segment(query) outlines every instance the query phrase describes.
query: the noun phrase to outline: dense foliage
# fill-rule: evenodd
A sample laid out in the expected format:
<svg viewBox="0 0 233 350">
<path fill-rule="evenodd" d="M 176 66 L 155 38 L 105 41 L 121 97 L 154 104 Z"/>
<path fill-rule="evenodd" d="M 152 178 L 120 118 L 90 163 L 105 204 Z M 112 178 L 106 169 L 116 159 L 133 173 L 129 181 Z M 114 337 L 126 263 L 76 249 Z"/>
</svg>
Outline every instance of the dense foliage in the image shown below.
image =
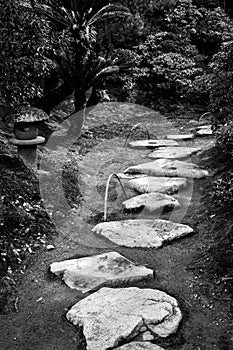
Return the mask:
<svg viewBox="0 0 233 350">
<path fill-rule="evenodd" d="M 213 73 L 210 86 L 210 104 L 211 110 L 215 117 L 215 127 L 223 125 L 231 120 L 232 120 L 233 96 L 233 42 L 231 41 L 223 44 L 220 51 L 214 56 L 211 66 Z"/>
<path fill-rule="evenodd" d="M 224 166 L 217 178 L 215 185 L 214 197 L 219 206 L 229 208 L 230 211 L 232 211 L 233 197 L 233 168 L 232 164 L 233 158 L 233 122 L 231 121 L 225 124 L 222 128 L 218 129 L 216 136 L 216 145 L 218 153 L 221 155 L 221 158 L 224 163 Z"/>
<path fill-rule="evenodd" d="M 111 1 L 82 1 L 48 0 L 27 2 L 23 3 L 18 0 L 12 0 L 5 2 L 1 0 L 1 21 L 4 27 L 0 34 L 2 49 L 0 55 L 1 81 L 1 98 L 14 106 L 22 103 L 33 104 L 50 111 L 53 106 L 74 90 L 76 109 L 81 108 L 86 100 L 86 90 L 91 96 L 90 103 L 97 102 L 96 90 L 103 87 L 102 83 L 108 75 L 119 71 L 119 67 L 127 62 L 129 58 L 136 57 L 135 67 L 129 75 L 124 74 L 125 90 L 128 91 L 130 100 L 143 101 L 142 95 L 148 95 L 152 98 L 166 98 L 185 99 L 191 102 L 210 101 L 210 109 L 214 113 L 223 115 L 223 120 L 228 112 L 222 106 L 231 100 L 229 92 L 231 83 L 230 71 L 224 68 L 224 79 L 221 79 L 223 69 L 217 63 L 227 54 L 225 44 L 231 41 L 233 33 L 232 21 L 219 6 L 220 1 L 169 0 L 163 1 L 143 0 Z M 132 95 L 132 85 L 134 90 Z"/>
<path fill-rule="evenodd" d="M 87 98 L 86 92 L 88 91 L 88 100 L 93 94 L 91 89 L 96 87 L 111 73 L 120 69 L 123 63 L 121 59 L 103 58 L 96 48 L 98 23 L 116 18 L 126 17 L 130 15 L 129 10 L 118 4 L 109 4 L 106 0 L 98 1 L 56 1 L 50 0 L 26 2 L 21 2 L 17 0 L 10 0 L 8 3 L 1 1 L 1 20 L 3 27 L 1 34 L 2 49 L 0 58 L 1 74 L 2 99 L 14 106 L 24 103 L 33 104 L 44 109 L 48 112 L 59 102 L 58 94 L 61 86 L 65 88 L 61 92 L 61 100 L 74 90 L 75 94 L 75 110 L 81 109 Z M 54 90 L 52 95 L 50 90 Z"/>
<path fill-rule="evenodd" d="M 0 5 L 0 19 L 2 26 L 0 34 L 0 77 L 1 99 L 14 106 L 25 103 L 27 104 L 31 102 L 42 95 L 43 91 L 43 79 L 55 65 L 49 57 L 50 51 L 54 49 L 54 36 L 47 21 L 38 18 L 36 14 L 25 10 L 22 6 L 20 1 L 16 0 L 5 1 L 1 0 Z"/>
</svg>

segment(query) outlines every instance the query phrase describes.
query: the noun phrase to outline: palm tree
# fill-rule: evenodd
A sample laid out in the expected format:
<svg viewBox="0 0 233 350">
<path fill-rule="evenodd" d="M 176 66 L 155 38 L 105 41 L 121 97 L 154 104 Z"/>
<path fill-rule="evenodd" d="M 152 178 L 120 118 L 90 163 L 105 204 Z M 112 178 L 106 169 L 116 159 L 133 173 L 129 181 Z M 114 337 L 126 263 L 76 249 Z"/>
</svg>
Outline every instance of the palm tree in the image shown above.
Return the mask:
<svg viewBox="0 0 233 350">
<path fill-rule="evenodd" d="M 132 16 L 127 8 L 118 4 L 110 4 L 105 0 L 48 0 L 41 4 L 31 0 L 31 7 L 36 11 L 42 14 L 54 24 L 70 34 L 72 38 L 72 42 L 73 52 L 64 51 L 56 59 L 66 77 L 72 85 L 74 91 L 75 111 L 82 109 L 89 102 L 94 99 L 93 97 L 98 86 L 108 75 L 126 68 L 130 65 L 120 58 L 111 59 L 106 59 L 98 55 L 95 49 L 97 34 L 97 30 L 96 25 L 103 20 L 107 20 L 118 17 L 123 17 Z"/>
</svg>

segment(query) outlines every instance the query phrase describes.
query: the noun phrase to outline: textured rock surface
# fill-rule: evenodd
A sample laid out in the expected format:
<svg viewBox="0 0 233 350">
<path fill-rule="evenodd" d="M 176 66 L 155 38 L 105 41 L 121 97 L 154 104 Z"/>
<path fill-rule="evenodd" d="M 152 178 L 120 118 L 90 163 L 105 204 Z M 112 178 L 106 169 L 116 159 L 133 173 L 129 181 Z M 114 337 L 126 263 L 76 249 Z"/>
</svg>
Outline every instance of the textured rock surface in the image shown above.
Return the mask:
<svg viewBox="0 0 233 350">
<path fill-rule="evenodd" d="M 121 246 L 132 247 L 156 248 L 161 247 L 164 242 L 173 240 L 194 232 L 192 228 L 186 225 L 180 224 L 175 223 L 170 221 L 157 219 L 158 220 L 128 220 L 108 222 L 104 222 L 99 224 L 94 227 L 92 231 L 105 237 L 111 241 Z"/>
<path fill-rule="evenodd" d="M 125 173 L 117 173 L 117 176 L 121 179 L 131 180 L 132 179 L 136 179 L 140 178 L 140 179 L 144 177 L 147 177 L 147 175 L 143 174 L 133 174 L 127 173 L 129 174 Z"/>
<path fill-rule="evenodd" d="M 196 164 L 181 161 L 177 160 L 161 159 L 154 160 L 156 161 L 141 164 L 129 167 L 124 171 L 127 173 L 143 173 L 152 176 L 163 176 L 178 177 L 197 178 L 201 178 L 205 177 L 209 175 L 208 171 L 200 169 Z"/>
<path fill-rule="evenodd" d="M 165 147 L 167 148 L 163 148 L 156 150 L 147 156 L 150 158 L 155 159 L 165 158 L 163 159 L 181 159 L 186 158 L 200 151 L 200 148 L 182 147 Z"/>
<path fill-rule="evenodd" d="M 116 348 L 116 350 L 165 350 L 159 346 L 155 344 L 153 344 L 147 341 L 144 342 L 132 342 L 128 344 L 126 344 L 120 347 Z"/>
<path fill-rule="evenodd" d="M 129 142 L 129 146 L 132 148 L 143 149 L 148 148 L 152 148 L 172 146 L 179 146 L 179 145 L 176 141 L 172 140 L 166 140 L 168 139 L 162 140 L 141 140 Z"/>
<path fill-rule="evenodd" d="M 123 202 L 123 206 L 127 209 L 129 210 L 143 207 L 151 212 L 154 211 L 165 208 L 180 208 L 180 204 L 179 204 L 178 200 L 171 196 L 165 194 L 153 192 L 154 193 L 148 193 L 133 197 Z"/>
<path fill-rule="evenodd" d="M 145 193 L 156 192 L 163 193 L 172 194 L 176 193 L 179 189 L 184 188 L 187 186 L 187 179 L 183 178 L 179 178 L 159 177 L 151 177 L 145 176 L 140 178 L 129 180 L 126 186 L 140 193 Z"/>
<path fill-rule="evenodd" d="M 205 127 L 200 127 L 196 134 L 198 136 L 211 136 L 213 133 L 211 126 L 203 126 Z"/>
<path fill-rule="evenodd" d="M 196 130 L 207 129 L 212 129 L 212 128 L 211 124 L 207 125 L 209 124 L 205 125 L 198 126 L 197 125 Z"/>
<path fill-rule="evenodd" d="M 193 134 L 174 134 L 172 135 L 167 135 L 167 139 L 170 140 L 192 140 L 194 136 Z"/>
<path fill-rule="evenodd" d="M 108 288 L 103 288 L 97 292 L 76 303 L 67 314 L 67 319 L 75 325 L 83 326 L 83 333 L 86 339 L 87 346 L 87 350 L 103 350 L 119 346 L 119 341 L 129 341 L 142 332 L 141 329 L 146 325 L 154 333 L 161 337 L 166 337 L 176 332 L 182 317 L 177 301 L 165 293 L 157 290 L 134 288 L 127 288 L 118 289 Z"/>
<path fill-rule="evenodd" d="M 50 267 L 51 272 L 59 276 L 63 274 L 63 279 L 70 288 L 78 290 L 84 293 L 103 286 L 113 286 L 124 282 L 141 280 L 144 278 L 153 277 L 153 270 L 147 268 L 143 266 L 137 266 L 123 256 L 116 252 L 111 252 L 94 256 L 57 262 L 51 264 Z"/>
<path fill-rule="evenodd" d="M 145 341 L 153 341 L 154 339 L 154 335 L 149 331 L 147 331 L 143 333 L 142 336 L 142 340 Z"/>
</svg>

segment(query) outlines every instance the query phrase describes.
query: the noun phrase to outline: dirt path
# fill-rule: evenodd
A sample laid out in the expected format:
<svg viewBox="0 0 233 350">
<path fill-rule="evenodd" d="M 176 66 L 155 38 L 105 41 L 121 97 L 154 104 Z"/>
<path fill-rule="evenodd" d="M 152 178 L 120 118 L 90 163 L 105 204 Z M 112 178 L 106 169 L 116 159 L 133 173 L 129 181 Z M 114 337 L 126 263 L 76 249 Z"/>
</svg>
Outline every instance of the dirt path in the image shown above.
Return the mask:
<svg viewBox="0 0 233 350">
<path fill-rule="evenodd" d="M 211 223 L 211 218 L 206 216 L 205 200 L 208 200 L 209 179 L 199 180 L 194 183 L 192 202 L 183 218 L 182 223 L 187 223 L 195 229 L 196 234 L 168 245 L 158 250 L 131 249 L 115 247 L 109 242 L 104 242 L 90 233 L 94 224 L 102 220 L 104 184 L 110 171 L 113 172 L 144 159 L 145 151 L 134 151 L 121 147 L 124 141 L 122 137 L 115 137 L 110 140 L 100 139 L 99 144 L 82 158 L 78 158 L 81 176 L 81 192 L 83 196 L 82 207 L 72 212 L 72 223 L 63 228 L 63 234 L 55 238 L 54 243 L 56 249 L 52 251 L 43 250 L 33 256 L 20 281 L 17 307 L 8 314 L 1 317 L 0 324 L 1 333 L 0 342 L 0 350 L 83 350 L 78 331 L 66 321 L 65 316 L 67 309 L 84 296 L 76 291 L 72 291 L 59 280 L 51 276 L 48 272 L 49 263 L 69 258 L 96 254 L 114 249 L 133 261 L 156 270 L 156 278 L 150 281 L 137 283 L 137 287 L 143 287 L 160 289 L 176 297 L 180 304 L 184 317 L 181 327 L 176 335 L 160 343 L 166 349 L 198 350 L 227 349 L 224 344 L 224 336 L 226 331 L 230 329 L 229 303 L 215 297 L 215 286 L 208 280 L 204 278 L 201 270 L 192 270 L 192 264 L 195 258 L 210 245 L 212 238 L 208 233 L 208 227 Z M 119 112 L 119 106 L 110 105 L 107 109 L 94 111 L 86 121 L 90 128 L 107 123 L 111 115 L 111 122 L 126 123 L 133 125 L 139 121 L 147 124 L 151 133 L 160 137 L 178 130 L 167 120 L 150 112 L 142 118 L 142 110 L 123 106 Z M 117 188 L 113 187 L 112 191 L 116 198 L 110 202 L 110 216 L 118 218 L 122 215 L 117 208 L 122 198 Z M 212 141 L 208 139 L 197 139 L 191 146 L 202 146 L 205 150 L 211 147 Z M 203 162 L 202 156 L 197 156 L 192 159 L 197 163 Z M 187 125 L 187 130 L 193 125 Z"/>
</svg>

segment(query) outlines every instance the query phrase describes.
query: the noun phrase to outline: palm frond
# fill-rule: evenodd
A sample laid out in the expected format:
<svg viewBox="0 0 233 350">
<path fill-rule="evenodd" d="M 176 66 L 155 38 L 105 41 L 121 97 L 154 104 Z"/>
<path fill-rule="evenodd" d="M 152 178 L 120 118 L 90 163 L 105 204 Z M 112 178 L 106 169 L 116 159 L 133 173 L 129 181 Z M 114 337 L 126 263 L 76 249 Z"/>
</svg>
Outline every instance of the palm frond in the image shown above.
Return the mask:
<svg viewBox="0 0 233 350">
<path fill-rule="evenodd" d="M 123 17 L 132 16 L 131 11 L 130 13 L 129 9 L 124 6 L 120 5 L 117 5 L 109 4 L 100 9 L 96 14 L 91 17 L 87 23 L 87 25 L 94 25 L 95 23 L 100 21 L 104 19 L 115 17 Z"/>
<path fill-rule="evenodd" d="M 36 12 L 37 13 L 42 15 L 47 18 L 54 23 L 58 23 L 61 24 L 66 27 L 69 25 L 70 25 L 70 20 L 67 16 L 66 11 L 65 13 L 64 8 L 59 8 L 57 5 L 56 8 L 51 8 L 50 6 L 41 4 L 34 4 L 34 5 L 33 9 L 31 6 L 31 10 Z"/>
</svg>

